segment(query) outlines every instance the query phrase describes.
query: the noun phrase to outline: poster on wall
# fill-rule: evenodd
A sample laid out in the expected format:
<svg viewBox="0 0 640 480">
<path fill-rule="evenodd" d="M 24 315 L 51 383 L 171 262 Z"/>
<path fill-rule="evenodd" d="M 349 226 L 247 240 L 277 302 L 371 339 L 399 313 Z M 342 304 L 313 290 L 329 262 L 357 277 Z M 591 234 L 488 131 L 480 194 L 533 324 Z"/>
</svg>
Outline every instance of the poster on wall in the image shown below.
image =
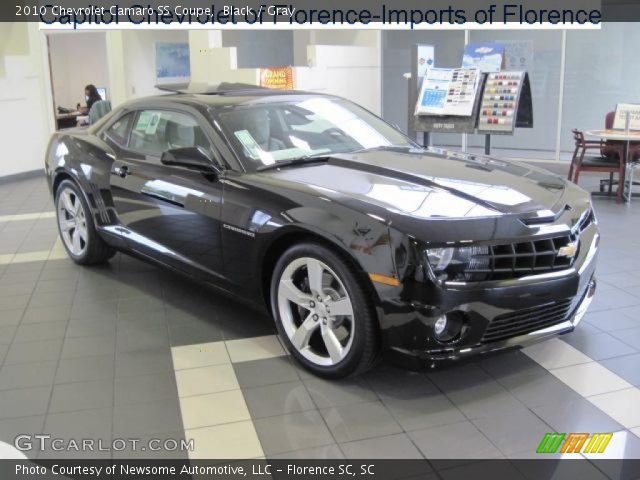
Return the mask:
<svg viewBox="0 0 640 480">
<path fill-rule="evenodd" d="M 502 68 L 504 59 L 504 45 L 497 43 L 470 43 L 465 46 L 462 64 L 462 68 L 471 69 L 478 69 L 482 72 L 489 73 L 499 72 Z"/>
<path fill-rule="evenodd" d="M 532 40 L 508 40 L 503 42 L 505 49 L 504 53 L 505 59 L 505 70 L 530 70 L 533 68 L 534 54 L 534 46 Z"/>
<path fill-rule="evenodd" d="M 284 90 L 294 90 L 293 79 L 293 69 L 290 67 L 280 67 L 260 68 L 260 86 L 273 89 Z"/>
<path fill-rule="evenodd" d="M 419 94 L 415 112 L 416 115 L 444 115 L 467 116 L 472 115 L 481 75 L 480 71 L 476 69 L 454 69 L 432 68 L 427 70 Z"/>
<path fill-rule="evenodd" d="M 156 64 L 156 79 L 157 83 L 171 83 L 175 82 L 188 81 L 190 77 L 190 68 L 189 47 L 188 43 L 178 43 L 158 42 L 155 44 Z"/>
<path fill-rule="evenodd" d="M 434 67 L 434 47 L 431 45 L 417 45 L 417 72 L 418 78 L 423 78 L 428 68 Z"/>
</svg>

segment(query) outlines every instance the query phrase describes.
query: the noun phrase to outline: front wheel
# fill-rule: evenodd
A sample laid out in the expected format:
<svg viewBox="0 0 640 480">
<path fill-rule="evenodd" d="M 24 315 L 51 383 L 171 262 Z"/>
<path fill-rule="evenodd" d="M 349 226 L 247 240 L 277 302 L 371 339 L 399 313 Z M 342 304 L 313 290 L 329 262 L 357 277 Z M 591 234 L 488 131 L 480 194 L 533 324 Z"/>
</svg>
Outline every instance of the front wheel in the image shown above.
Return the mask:
<svg viewBox="0 0 640 480">
<path fill-rule="evenodd" d="M 292 355 L 304 366 L 317 375 L 329 378 L 338 378 L 361 373 L 372 367 L 378 355 L 378 336 L 376 316 L 361 279 L 353 267 L 331 250 L 320 244 L 306 243 L 290 247 L 278 261 L 274 270 L 271 288 L 271 304 L 279 333 Z"/>
<path fill-rule="evenodd" d="M 79 187 L 70 180 L 65 180 L 57 187 L 55 200 L 57 221 L 60 237 L 69 257 L 78 264 L 96 264 L 105 262 L 116 253 L 97 233 L 89 207 Z"/>
</svg>

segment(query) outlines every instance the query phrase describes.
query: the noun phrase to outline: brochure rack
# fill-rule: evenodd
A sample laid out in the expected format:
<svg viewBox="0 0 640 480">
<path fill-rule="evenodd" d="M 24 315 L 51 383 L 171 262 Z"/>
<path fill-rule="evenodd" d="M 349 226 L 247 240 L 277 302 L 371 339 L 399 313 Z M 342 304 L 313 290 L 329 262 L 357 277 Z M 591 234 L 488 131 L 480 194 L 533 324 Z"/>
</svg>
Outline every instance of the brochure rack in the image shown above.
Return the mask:
<svg viewBox="0 0 640 480">
<path fill-rule="evenodd" d="M 409 126 L 409 133 L 413 138 L 422 136 L 422 144 L 429 145 L 429 133 L 461 133 L 485 135 L 485 153 L 490 154 L 491 135 L 513 135 L 515 128 L 533 128 L 533 116 L 531 86 L 528 73 L 524 71 L 501 71 L 494 73 L 482 73 L 470 115 L 414 114 L 414 110 L 410 111 Z M 420 101 L 420 92 L 418 86 L 422 79 L 417 77 L 417 69 L 413 68 L 409 90 L 409 105 L 411 110 Z M 417 107 L 415 112 L 420 113 Z"/>
</svg>

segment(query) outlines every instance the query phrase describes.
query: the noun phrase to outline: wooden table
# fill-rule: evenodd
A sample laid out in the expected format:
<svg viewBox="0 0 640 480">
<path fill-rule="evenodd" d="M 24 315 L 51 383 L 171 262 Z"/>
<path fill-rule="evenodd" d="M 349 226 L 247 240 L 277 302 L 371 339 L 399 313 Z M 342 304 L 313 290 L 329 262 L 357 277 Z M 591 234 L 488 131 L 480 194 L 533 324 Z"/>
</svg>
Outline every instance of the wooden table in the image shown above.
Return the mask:
<svg viewBox="0 0 640 480">
<path fill-rule="evenodd" d="M 628 133 L 622 130 L 604 129 L 606 130 L 590 130 L 585 132 L 586 136 L 598 138 L 605 141 L 616 142 L 623 142 L 623 156 L 626 164 L 630 163 L 629 153 L 630 149 L 629 146 L 631 142 L 636 142 L 640 143 L 640 131 L 634 130 L 630 130 Z M 592 194 L 599 195 L 609 195 L 609 193 L 602 192 L 602 187 L 600 192 L 592 192 Z M 605 185 L 609 183 L 609 180 L 601 180 L 601 185 Z M 639 194 L 633 194 L 633 196 L 640 196 Z"/>
</svg>

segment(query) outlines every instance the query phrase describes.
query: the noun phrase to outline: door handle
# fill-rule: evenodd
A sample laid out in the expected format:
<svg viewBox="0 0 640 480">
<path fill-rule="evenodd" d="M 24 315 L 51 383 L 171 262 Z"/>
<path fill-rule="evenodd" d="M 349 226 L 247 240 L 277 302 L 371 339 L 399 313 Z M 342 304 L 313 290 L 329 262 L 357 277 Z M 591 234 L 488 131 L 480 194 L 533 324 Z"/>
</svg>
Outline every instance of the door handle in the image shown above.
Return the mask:
<svg viewBox="0 0 640 480">
<path fill-rule="evenodd" d="M 128 166 L 124 165 L 118 167 L 118 166 L 113 168 L 112 173 L 121 177 L 121 178 L 125 178 L 130 172 Z"/>
</svg>

